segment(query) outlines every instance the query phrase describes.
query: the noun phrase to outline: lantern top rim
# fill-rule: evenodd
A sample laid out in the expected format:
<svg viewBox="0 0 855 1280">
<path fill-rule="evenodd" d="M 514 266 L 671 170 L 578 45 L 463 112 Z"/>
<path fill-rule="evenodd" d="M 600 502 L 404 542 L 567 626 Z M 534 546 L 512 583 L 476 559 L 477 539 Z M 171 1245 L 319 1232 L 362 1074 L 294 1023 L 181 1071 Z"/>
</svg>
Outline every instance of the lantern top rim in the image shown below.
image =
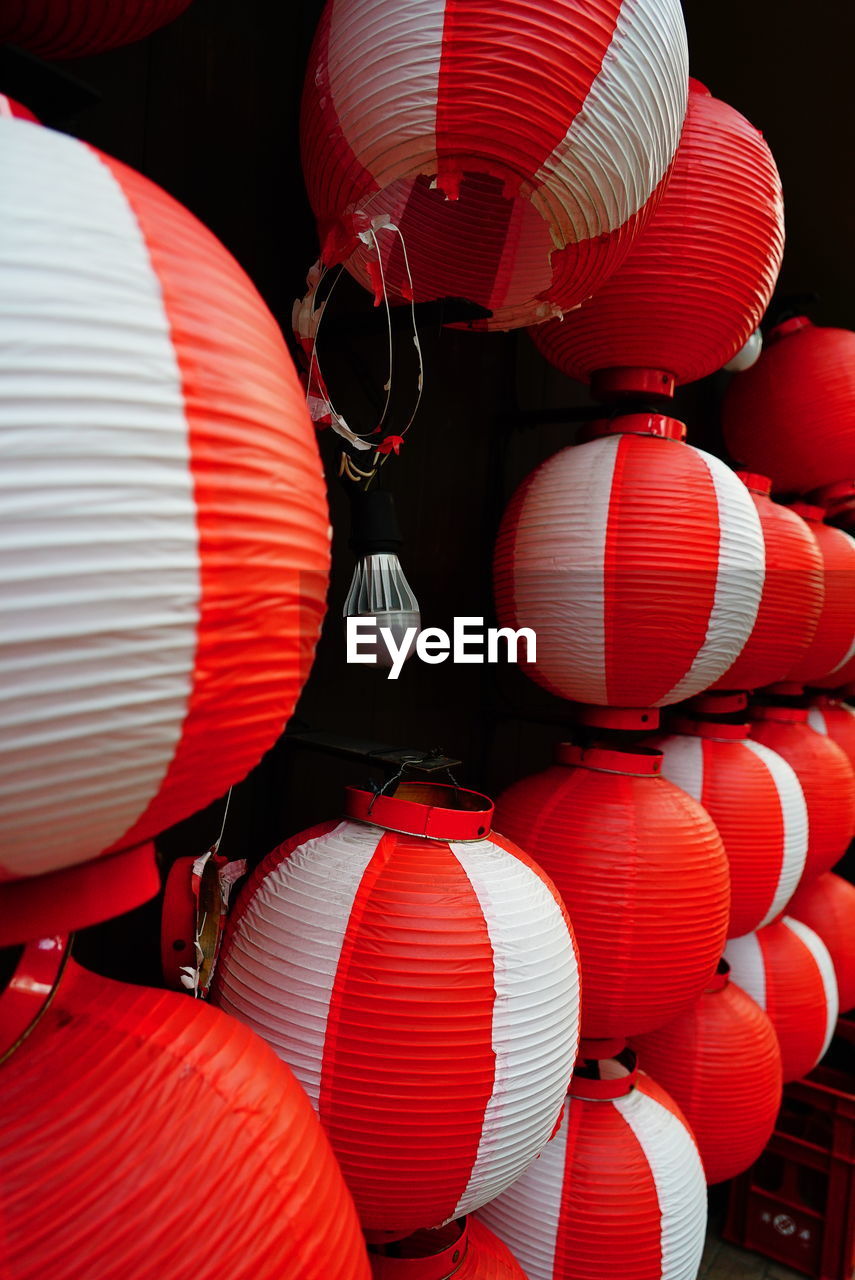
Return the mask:
<svg viewBox="0 0 855 1280">
<path fill-rule="evenodd" d="M 807 724 L 808 716 L 808 709 L 800 707 L 790 707 L 761 702 L 750 706 L 749 714 L 751 721 L 769 721 L 783 723 Z"/>
<path fill-rule="evenodd" d="M 415 1233 L 401 1240 L 397 1240 L 384 1247 L 406 1249 L 408 1245 L 415 1251 L 430 1247 L 430 1237 L 433 1233 L 439 1246 L 435 1252 L 427 1253 L 416 1252 L 400 1255 L 377 1252 L 377 1246 L 368 1246 L 373 1280 L 451 1280 L 463 1265 L 470 1248 L 469 1218 L 455 1220 L 444 1228 Z M 450 1228 L 456 1229 L 449 1243 L 445 1243 Z"/>
<path fill-rule="evenodd" d="M 767 347 L 773 345 L 786 337 L 805 329 L 817 327 L 806 315 L 796 315 L 783 320 L 776 325 L 765 335 L 764 342 Z"/>
<path fill-rule="evenodd" d="M 607 1101 L 626 1096 L 636 1087 L 639 1070 L 637 1056 L 633 1049 L 626 1047 L 613 1057 L 600 1057 L 585 1060 L 589 1065 L 588 1070 L 593 1067 L 597 1074 L 584 1074 L 586 1066 L 576 1067 L 569 1085 L 568 1097 L 592 1102 Z M 606 1071 L 603 1075 L 603 1064 L 606 1064 Z"/>
<path fill-rule="evenodd" d="M 584 433 L 584 442 L 609 436 L 628 434 L 651 436 L 670 441 L 684 442 L 688 430 L 684 422 L 663 413 L 650 412 L 623 414 L 614 417 L 594 420 Z"/>
<path fill-rule="evenodd" d="M 808 522 L 820 524 L 824 522 L 826 514 L 825 507 L 817 503 L 810 503 L 803 500 L 798 500 L 789 504 L 789 509 Z"/>
<path fill-rule="evenodd" d="M 593 771 L 641 777 L 661 775 L 663 754 L 660 750 L 650 747 L 634 746 L 630 748 L 595 746 L 584 747 L 570 743 L 558 743 L 555 753 L 555 762 L 560 766 L 580 767 Z"/>
<path fill-rule="evenodd" d="M 756 493 L 761 496 L 771 496 L 772 482 L 771 477 L 758 473 L 741 469 L 735 471 L 736 475 L 750 491 Z"/>
<path fill-rule="evenodd" d="M 445 784 L 420 782 L 401 784 L 393 796 L 352 787 L 345 788 L 345 814 L 349 818 L 399 833 L 440 840 L 473 841 L 487 838 L 491 832 L 494 807 L 488 796 L 467 789 Z"/>
</svg>

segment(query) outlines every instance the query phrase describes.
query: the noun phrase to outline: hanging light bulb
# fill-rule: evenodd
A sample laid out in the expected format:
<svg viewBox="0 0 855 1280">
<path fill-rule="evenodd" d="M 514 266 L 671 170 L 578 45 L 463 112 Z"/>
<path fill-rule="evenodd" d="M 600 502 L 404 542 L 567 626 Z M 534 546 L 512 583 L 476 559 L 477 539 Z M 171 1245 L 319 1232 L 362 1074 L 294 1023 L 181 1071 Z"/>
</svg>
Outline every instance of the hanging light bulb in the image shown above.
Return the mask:
<svg viewBox="0 0 855 1280">
<path fill-rule="evenodd" d="M 752 367 L 758 359 L 762 351 L 763 341 L 760 329 L 755 329 L 744 344 L 723 367 L 729 372 L 742 372 Z"/>
<path fill-rule="evenodd" d="M 398 555 L 402 542 L 391 492 L 379 489 L 366 490 L 355 488 L 350 490 L 352 505 L 352 530 L 350 545 L 358 557 L 343 611 L 343 618 L 376 619 L 374 637 L 367 631 L 359 638 L 358 649 L 362 661 L 375 663 L 384 668 L 390 668 L 409 657 L 414 650 L 420 623 L 419 606 L 401 566 Z M 400 654 L 409 630 L 410 638 L 402 658 Z"/>
</svg>

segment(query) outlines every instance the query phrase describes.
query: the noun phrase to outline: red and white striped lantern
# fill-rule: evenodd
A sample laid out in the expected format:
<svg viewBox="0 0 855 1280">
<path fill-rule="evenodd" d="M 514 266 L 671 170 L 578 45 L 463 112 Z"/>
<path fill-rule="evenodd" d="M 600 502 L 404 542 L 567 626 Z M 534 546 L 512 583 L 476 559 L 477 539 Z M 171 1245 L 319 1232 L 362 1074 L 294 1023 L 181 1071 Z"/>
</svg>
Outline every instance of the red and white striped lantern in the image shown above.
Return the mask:
<svg viewBox="0 0 855 1280">
<path fill-rule="evenodd" d="M 530 853 L 554 881 L 573 920 L 583 974 L 582 1028 L 585 1039 L 622 1038 L 664 1025 L 696 999 L 715 970 L 726 937 L 729 908 L 729 879 L 726 854 L 712 820 L 701 805 L 661 775 L 662 754 L 650 749 L 622 750 L 561 744 L 555 766 L 512 785 L 497 801 L 497 824 L 515 840 L 525 839 Z"/>
<path fill-rule="evenodd" d="M 504 1193 L 477 1215 L 509 1246 L 530 1280 L 602 1280 L 604 1275 L 642 1280 L 696 1280 L 704 1244 L 707 1209 L 706 1183 L 696 1143 L 678 1107 L 659 1085 L 635 1069 L 634 1055 L 623 1055 L 623 1061 L 608 1060 L 575 1075 L 560 1128 L 539 1159 Z"/>
<path fill-rule="evenodd" d="M 31 122 L 39 123 L 38 118 L 30 109 L 19 102 L 1 93 L 0 94 L 0 118 L 15 118 L 27 120 Z"/>
<path fill-rule="evenodd" d="M 811 643 L 801 657 L 788 671 L 785 678 L 788 683 L 836 688 L 841 687 L 855 676 L 855 554 L 855 539 L 843 530 L 824 524 L 824 508 L 798 502 L 793 509 L 808 525 L 819 547 L 823 568 L 823 603 Z"/>
<path fill-rule="evenodd" d="M 697 1003 L 664 1028 L 632 1040 L 642 1068 L 656 1079 L 680 1107 L 696 1139 L 708 1184 L 719 1183 L 744 1171 L 760 1156 L 773 1132 L 782 1096 L 781 1052 L 769 1017 L 744 990 L 730 982 L 724 962 Z"/>
<path fill-rule="evenodd" d="M 838 1016 L 838 995 L 833 963 L 825 945 L 815 932 L 799 920 L 784 915 L 781 920 L 757 932 L 728 942 L 724 956 L 731 967 L 731 979 L 764 1009 L 772 1022 L 780 1045 L 784 1083 L 800 1079 L 815 1067 L 828 1049 Z"/>
<path fill-rule="evenodd" d="M 0 1087 L 4 1121 L 0 1129 L 0 1174 L 4 1203 L 2 1256 L 4 1280 L 159 1277 L 175 1280 L 218 1275 L 238 1280 L 285 1276 L 292 1280 L 369 1280 L 369 1267 L 353 1203 L 322 1130 L 291 1072 L 249 1030 L 199 1001 L 97 977 L 64 959 L 62 938 L 28 944 L 11 981 L 0 994 Z"/>
<path fill-rule="evenodd" d="M 214 983 L 214 1001 L 256 1030 L 295 1071 L 327 1130 L 366 1230 L 404 1235 L 467 1214 L 503 1190 L 541 1150 L 556 1125 L 578 1047 L 579 987 L 576 948 L 567 915 L 553 885 L 527 855 L 491 830 L 492 804 L 484 797 L 445 786 L 401 786 L 393 797 L 347 789 L 347 820 L 328 823 L 296 836 L 266 858 L 249 881 L 230 920 Z"/>
<path fill-rule="evenodd" d="M 717 826 L 728 858 L 731 888 L 729 937 L 737 937 L 768 924 L 783 911 L 798 885 L 805 867 L 808 845 L 808 820 L 805 800 L 797 775 L 785 759 L 761 743 L 749 739 L 750 726 L 681 718 L 671 723 L 672 733 L 650 743 L 663 752 L 662 774 L 701 803 Z"/>
<path fill-rule="evenodd" d="M 747 489 L 721 460 L 683 443 L 684 425 L 665 416 L 637 414 L 620 418 L 596 428 L 603 436 L 563 450 L 543 463 L 520 487 L 504 515 L 495 552 L 495 603 L 502 625 L 533 628 L 537 637 L 537 660 L 523 667 L 533 679 L 561 697 L 591 704 L 638 708 L 661 706 L 686 699 L 717 681 L 732 665 L 750 635 L 758 613 L 764 577 L 763 539 L 759 519 Z"/>
<path fill-rule="evenodd" d="M 840 1012 L 845 1013 L 855 1007 L 855 885 L 833 873 L 824 873 L 801 887 L 789 905 L 789 914 L 809 927 L 819 936 L 829 951 L 834 967 L 838 989 Z"/>
<path fill-rule="evenodd" d="M 359 282 L 395 301 L 465 298 L 492 312 L 485 328 L 516 328 L 560 313 L 594 292 L 621 261 L 658 202 L 678 143 L 686 108 L 687 58 L 683 18 L 676 0 L 496 0 L 474 7 L 466 0 L 335 0 L 323 12 L 307 68 L 302 109 L 302 157 L 308 194 L 317 218 L 324 263 L 343 262 Z"/>
<path fill-rule="evenodd" d="M 567 376 L 594 383 L 595 395 L 632 390 L 671 394 L 675 386 L 714 373 L 742 348 L 759 323 L 771 297 L 780 268 L 784 244 L 783 198 L 776 164 L 761 134 L 736 110 L 711 95 L 704 85 L 690 78 L 686 119 L 673 167 L 662 201 L 621 267 L 576 310 L 531 332 L 540 351 Z"/>
<path fill-rule="evenodd" d="M 528 1280 L 507 1246 L 474 1216 L 440 1228 L 416 1233 L 404 1240 L 381 1246 L 369 1246 L 369 1255 L 373 1280 L 490 1280 Z"/>
<path fill-rule="evenodd" d="M 828 737 L 839 746 L 855 769 L 855 712 L 847 703 L 821 695 L 814 700 L 808 708 L 807 722 L 812 729 L 821 734 Z"/>
<path fill-rule="evenodd" d="M 751 469 L 771 476 L 775 492 L 804 494 L 855 477 L 855 443 L 850 426 L 855 408 L 855 333 L 841 329 L 815 326 L 804 316 L 786 320 L 766 334 L 762 354 L 751 368 L 731 379 L 722 408 L 724 433 L 730 454 Z"/>
<path fill-rule="evenodd" d="M 137 845 L 211 802 L 244 777 L 281 734 L 308 673 L 324 613 L 329 553 L 328 514 L 320 458 L 300 386 L 277 324 L 235 259 L 191 214 L 147 179 L 74 138 L 18 120 L 0 119 L 2 250 L 0 254 L 0 578 L 5 604 L 0 643 L 0 880 L 42 875 Z"/>
<path fill-rule="evenodd" d="M 805 657 L 813 641 L 822 613 L 825 591 L 824 561 L 817 541 L 810 526 L 794 511 L 770 500 L 771 481 L 767 477 L 745 472 L 736 472 L 751 494 L 760 521 L 764 542 L 766 568 L 760 604 L 755 624 L 747 642 L 736 661 L 714 685 L 716 689 L 751 690 L 785 680 L 794 666 Z"/>
<path fill-rule="evenodd" d="M 806 709 L 755 703 L 750 709 L 752 739 L 772 749 L 790 765 L 798 778 L 806 803 L 808 819 L 808 850 L 803 878 L 805 882 L 830 868 L 843 856 L 855 831 L 855 772 L 841 749 L 833 741 L 809 728 Z"/>
<path fill-rule="evenodd" d="M 13 44 L 43 58 L 61 60 L 97 54 L 141 39 L 178 17 L 190 4 L 191 0 L 98 0 L 4 0 L 0 17 L 0 42 Z"/>
</svg>

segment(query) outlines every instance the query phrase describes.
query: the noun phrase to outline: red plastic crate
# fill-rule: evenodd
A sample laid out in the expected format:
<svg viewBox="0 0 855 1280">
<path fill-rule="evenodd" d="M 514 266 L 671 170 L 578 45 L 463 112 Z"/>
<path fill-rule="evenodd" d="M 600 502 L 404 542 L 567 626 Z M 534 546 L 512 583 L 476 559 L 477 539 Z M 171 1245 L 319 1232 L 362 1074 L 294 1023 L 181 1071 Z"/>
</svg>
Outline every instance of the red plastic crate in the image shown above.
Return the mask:
<svg viewBox="0 0 855 1280">
<path fill-rule="evenodd" d="M 787 1086 L 773 1137 L 759 1161 L 732 1184 L 724 1237 L 729 1240 L 820 1280 L 851 1280 L 855 1266 L 855 1071 L 855 1024 L 840 1026 L 829 1058 L 836 1066 L 821 1065 L 807 1079 Z"/>
</svg>

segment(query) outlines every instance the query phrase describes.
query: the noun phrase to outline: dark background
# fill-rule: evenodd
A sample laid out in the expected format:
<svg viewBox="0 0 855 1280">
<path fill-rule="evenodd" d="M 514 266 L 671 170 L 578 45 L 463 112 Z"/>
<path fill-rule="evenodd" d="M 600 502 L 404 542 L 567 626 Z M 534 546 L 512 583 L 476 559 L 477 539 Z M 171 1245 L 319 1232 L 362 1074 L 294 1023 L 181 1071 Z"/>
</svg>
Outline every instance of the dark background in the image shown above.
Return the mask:
<svg viewBox="0 0 855 1280">
<path fill-rule="evenodd" d="M 298 116 L 302 75 L 322 0 L 197 0 L 178 21 L 140 44 L 63 66 L 101 96 L 63 126 L 142 171 L 178 198 L 217 234 L 251 276 L 288 334 L 292 300 L 305 291 L 305 273 L 319 251 L 298 165 Z M 401 559 L 422 607 L 422 625 L 450 626 L 453 615 L 491 616 L 490 557 L 498 519 L 511 491 L 536 464 L 573 438 L 573 427 L 556 423 L 523 429 L 506 420 L 515 410 L 587 403 L 587 394 L 546 365 L 524 333 L 477 335 L 433 326 L 421 331 L 426 363 L 424 400 L 401 456 L 389 465 L 406 543 Z M 811 314 L 818 323 L 850 326 L 855 271 L 851 157 L 855 151 L 855 116 L 850 97 L 855 10 L 837 0 L 805 7 L 774 0 L 685 0 L 692 73 L 764 131 L 781 170 L 786 200 L 787 244 L 781 290 L 821 295 Z M 292 724 L 408 747 L 440 747 L 462 761 L 457 780 L 494 794 L 512 780 L 547 765 L 553 743 L 567 735 L 567 707 L 506 666 L 407 665 L 395 684 L 377 669 L 345 665 L 341 608 L 354 563 L 348 541 L 348 504 L 328 464 L 335 543 L 329 612 L 313 672 Z M 222 852 L 256 859 L 289 834 L 338 812 L 343 784 L 368 778 L 364 765 L 279 743 L 233 797 Z M 365 334 L 362 318 L 372 313 L 368 297 L 344 282 L 336 293 L 336 311 L 353 329 L 328 340 L 322 354 L 336 402 L 356 427 L 371 427 L 385 374 L 385 333 Z M 693 443 L 717 449 L 716 384 L 702 384 L 682 391 L 677 404 Z M 165 857 L 203 851 L 218 830 L 222 804 L 168 834 L 160 843 Z M 142 929 L 154 943 L 156 905 L 105 928 L 129 938 Z M 125 961 L 125 976 L 153 977 L 154 945 Z M 407 334 L 398 342 L 399 384 L 411 389 L 412 354 Z M 330 465 L 334 443 L 326 431 L 321 446 Z M 108 938 L 91 930 L 91 946 L 99 952 Z"/>
</svg>

